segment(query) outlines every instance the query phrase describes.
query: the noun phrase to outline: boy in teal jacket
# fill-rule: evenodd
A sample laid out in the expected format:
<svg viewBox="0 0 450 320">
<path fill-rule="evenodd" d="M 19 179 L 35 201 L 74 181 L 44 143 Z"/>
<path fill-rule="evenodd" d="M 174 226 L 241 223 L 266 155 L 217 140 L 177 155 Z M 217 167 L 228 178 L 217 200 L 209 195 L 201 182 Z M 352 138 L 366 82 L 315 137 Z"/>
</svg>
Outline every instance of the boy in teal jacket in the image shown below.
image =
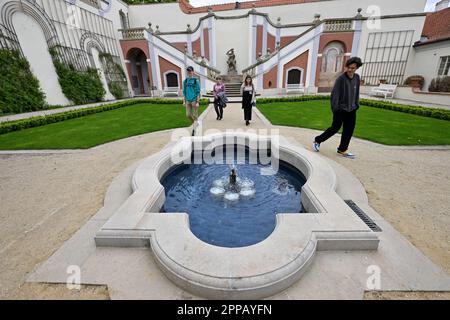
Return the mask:
<svg viewBox="0 0 450 320">
<path fill-rule="evenodd" d="M 194 125 L 193 129 L 193 133 L 196 126 L 197 126 L 198 112 L 200 97 L 200 84 L 198 79 L 194 77 L 194 70 L 192 66 L 187 67 L 188 76 L 183 82 L 183 104 L 186 109 L 186 115 L 191 121 Z"/>
</svg>

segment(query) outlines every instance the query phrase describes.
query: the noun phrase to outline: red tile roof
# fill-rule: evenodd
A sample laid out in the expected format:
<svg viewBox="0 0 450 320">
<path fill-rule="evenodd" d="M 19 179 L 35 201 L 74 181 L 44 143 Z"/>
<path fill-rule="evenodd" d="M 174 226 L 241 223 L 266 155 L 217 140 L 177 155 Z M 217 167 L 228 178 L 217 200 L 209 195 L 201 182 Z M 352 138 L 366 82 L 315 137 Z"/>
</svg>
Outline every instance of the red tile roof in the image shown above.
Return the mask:
<svg viewBox="0 0 450 320">
<path fill-rule="evenodd" d="M 314 2 L 323 1 L 325 0 L 254 0 L 256 1 L 244 2 L 240 2 L 240 10 L 241 9 L 249 9 L 253 8 L 253 3 L 257 7 L 263 7 L 283 5 L 296 4 Z M 189 14 L 196 13 L 200 13 L 207 12 L 209 7 L 211 7 L 213 11 L 218 11 L 235 10 L 235 2 L 226 4 L 210 5 L 211 6 L 194 7 L 185 0 L 178 0 L 179 5 L 182 11 Z M 236 2 L 239 2 L 238 0 Z"/>
<path fill-rule="evenodd" d="M 422 33 L 422 36 L 427 37 L 431 41 L 450 37 L 450 7 L 442 10 L 435 12 L 427 14 L 424 26 Z"/>
</svg>

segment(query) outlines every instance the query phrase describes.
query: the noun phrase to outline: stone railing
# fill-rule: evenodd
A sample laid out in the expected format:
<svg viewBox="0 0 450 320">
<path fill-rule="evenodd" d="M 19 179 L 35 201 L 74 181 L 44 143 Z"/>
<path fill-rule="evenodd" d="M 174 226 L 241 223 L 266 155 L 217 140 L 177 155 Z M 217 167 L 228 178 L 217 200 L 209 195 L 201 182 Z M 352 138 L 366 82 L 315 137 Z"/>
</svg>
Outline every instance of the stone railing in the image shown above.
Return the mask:
<svg viewBox="0 0 450 320">
<path fill-rule="evenodd" d="M 192 59 L 192 61 L 201 66 L 205 68 L 206 68 L 206 77 L 213 81 L 216 81 L 217 77 L 219 76 L 221 72 L 213 67 L 208 65 L 203 61 L 199 61 L 193 58 L 187 54 L 185 53 L 187 56 L 188 57 Z"/>
<path fill-rule="evenodd" d="M 125 40 L 135 40 L 144 39 L 144 32 L 145 28 L 130 28 L 128 29 L 120 29 L 119 31 L 123 32 L 122 33 L 122 39 Z"/>
<path fill-rule="evenodd" d="M 96 8 L 100 8 L 99 0 L 81 0 L 81 2 L 87 3 L 87 4 L 92 6 Z"/>
<path fill-rule="evenodd" d="M 220 71 L 214 68 L 209 66 L 205 66 L 207 69 L 207 77 L 211 79 L 216 80 L 219 75 L 220 75 Z"/>
<path fill-rule="evenodd" d="M 351 20 L 332 20 L 330 21 L 325 21 L 324 28 L 323 32 L 334 32 L 349 31 L 353 30 L 352 25 L 353 27 L 353 21 Z"/>
<path fill-rule="evenodd" d="M 206 68 L 206 77 L 213 81 L 216 81 L 217 77 L 221 74 L 220 70 L 216 69 L 213 67 L 208 65 L 206 61 L 207 60 L 201 59 L 198 57 L 193 56 L 187 52 L 187 48 L 185 48 L 184 52 L 185 56 L 191 60 L 196 64 Z M 159 38 L 164 41 L 166 40 Z"/>
<path fill-rule="evenodd" d="M 256 63 L 255 63 L 244 69 L 242 71 L 243 76 L 249 75 L 252 77 L 253 77 L 257 76 L 256 71 L 256 67 L 259 65 L 264 63 L 269 60 L 273 57 L 278 54 L 279 48 L 272 53 L 263 57 L 258 58 Z"/>
</svg>

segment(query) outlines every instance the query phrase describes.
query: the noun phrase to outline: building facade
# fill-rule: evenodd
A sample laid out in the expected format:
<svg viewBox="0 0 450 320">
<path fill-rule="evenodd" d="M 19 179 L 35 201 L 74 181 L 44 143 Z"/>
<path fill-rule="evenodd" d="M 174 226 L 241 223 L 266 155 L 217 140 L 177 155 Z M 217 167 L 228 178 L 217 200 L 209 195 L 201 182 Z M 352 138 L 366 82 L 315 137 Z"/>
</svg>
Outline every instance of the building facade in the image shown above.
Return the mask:
<svg viewBox="0 0 450 320">
<path fill-rule="evenodd" d="M 130 5 L 118 0 L 0 0 L 0 47 L 19 49 L 30 63 L 33 72 L 39 80 L 51 104 L 68 104 L 57 83 L 57 77 L 47 49 L 56 47 L 64 59 L 82 69 L 90 66 L 99 70 L 109 99 L 108 82 L 125 80 L 129 96 L 160 96 L 172 92 L 179 92 L 186 67 L 192 65 L 201 82 L 203 92 L 210 91 L 217 75 L 228 75 L 228 51 L 233 48 L 238 76 L 252 75 L 258 91 L 266 95 L 281 95 L 291 88 L 301 87 L 307 93 L 328 92 L 350 56 L 360 56 L 366 64 L 358 71 L 365 84 L 376 85 L 382 81 L 394 84 L 402 84 L 406 76 L 415 73 L 415 55 L 421 54 L 412 46 L 420 41 L 426 17 L 424 10 L 426 0 L 270 0 L 229 4 L 194 8 L 184 0 L 173 3 Z M 125 77 L 111 73 L 101 61 L 106 53 L 125 70 Z"/>
</svg>

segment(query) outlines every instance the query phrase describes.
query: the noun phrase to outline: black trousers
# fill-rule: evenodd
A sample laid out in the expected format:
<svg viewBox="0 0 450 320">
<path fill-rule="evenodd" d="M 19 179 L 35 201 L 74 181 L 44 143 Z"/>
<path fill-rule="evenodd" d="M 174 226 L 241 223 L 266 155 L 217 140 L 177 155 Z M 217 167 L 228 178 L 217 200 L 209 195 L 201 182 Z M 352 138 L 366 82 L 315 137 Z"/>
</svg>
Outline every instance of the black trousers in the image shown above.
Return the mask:
<svg viewBox="0 0 450 320">
<path fill-rule="evenodd" d="M 223 108 L 219 103 L 219 99 L 217 98 L 215 99 L 214 100 L 214 105 L 215 111 L 217 115 L 218 118 L 222 118 L 223 116 Z"/>
<path fill-rule="evenodd" d="M 246 121 L 250 121 L 252 118 L 252 106 L 245 106 L 243 107 L 244 111 L 244 120 Z"/>
<path fill-rule="evenodd" d="M 333 121 L 331 126 L 323 133 L 315 138 L 315 142 L 321 143 L 327 140 L 339 131 L 343 125 L 343 128 L 340 145 L 337 150 L 344 152 L 347 151 L 352 136 L 355 128 L 356 122 L 356 110 L 350 112 L 342 111 L 338 111 L 333 114 Z"/>
</svg>

